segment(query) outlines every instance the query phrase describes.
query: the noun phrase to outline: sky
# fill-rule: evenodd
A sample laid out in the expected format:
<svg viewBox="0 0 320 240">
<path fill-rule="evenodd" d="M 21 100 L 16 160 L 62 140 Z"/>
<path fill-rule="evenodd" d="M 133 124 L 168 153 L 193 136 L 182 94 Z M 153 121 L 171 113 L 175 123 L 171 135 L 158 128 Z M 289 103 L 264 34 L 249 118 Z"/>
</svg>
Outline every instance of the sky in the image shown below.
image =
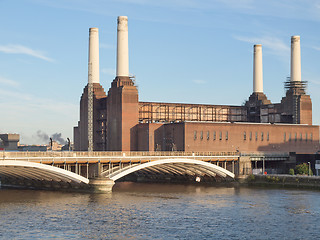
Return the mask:
<svg viewBox="0 0 320 240">
<path fill-rule="evenodd" d="M 264 92 L 273 103 L 279 103 L 285 94 L 284 82 L 290 75 L 290 41 L 292 35 L 301 35 L 302 80 L 308 81 L 307 93 L 311 95 L 313 106 L 313 124 L 320 125 L 320 0 L 161 0 L 0 0 L 0 133 L 19 133 L 21 144 L 46 144 L 49 136 L 58 136 L 63 139 L 73 139 L 73 128 L 79 120 L 79 101 L 84 88 L 87 83 L 88 49 L 89 27 L 99 27 L 100 51 L 100 82 L 107 93 L 115 76 L 116 60 L 116 32 L 117 16 L 128 16 L 129 38 L 129 73 L 135 75 L 139 93 L 139 101 L 146 101 L 233 105 L 241 105 L 252 94 L 253 58 L 253 44 L 262 44 L 263 62 Z"/>
</svg>

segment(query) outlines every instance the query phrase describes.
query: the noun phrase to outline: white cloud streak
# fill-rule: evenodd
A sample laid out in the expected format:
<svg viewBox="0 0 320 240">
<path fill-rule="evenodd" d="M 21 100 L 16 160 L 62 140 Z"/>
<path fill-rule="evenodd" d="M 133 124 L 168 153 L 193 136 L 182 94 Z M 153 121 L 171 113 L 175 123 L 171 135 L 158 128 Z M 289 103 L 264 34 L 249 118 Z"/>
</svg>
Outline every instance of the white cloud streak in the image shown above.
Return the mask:
<svg viewBox="0 0 320 240">
<path fill-rule="evenodd" d="M 24 101 L 29 101 L 33 99 L 31 95 L 24 93 L 16 91 L 12 91 L 1 89 L 0 90 L 0 100 L 3 99 L 13 99 L 21 101 L 19 100 L 26 102 Z"/>
<path fill-rule="evenodd" d="M 0 84 L 7 85 L 5 86 L 18 87 L 20 84 L 18 82 L 5 78 L 4 78 L 0 76 Z"/>
<path fill-rule="evenodd" d="M 247 42 L 253 44 L 262 44 L 262 47 L 264 47 L 271 50 L 273 54 L 278 55 L 286 55 L 290 53 L 290 43 L 286 43 L 280 39 L 275 37 L 268 37 L 270 36 L 264 37 L 257 37 L 251 38 L 239 36 L 234 36 L 235 39 L 243 42 Z"/>
<path fill-rule="evenodd" d="M 10 102 L 11 106 L 17 105 L 21 112 L 22 111 L 28 111 L 32 109 L 38 109 L 40 114 L 40 112 L 51 112 L 51 111 L 57 114 L 62 113 L 67 114 L 70 109 L 77 109 L 78 106 L 74 104 L 61 102 L 57 101 L 53 99 L 45 98 L 39 98 L 36 96 L 22 92 L 23 91 L 12 91 L 8 90 L 0 89 L 0 102 L 2 102 L 6 104 Z M 20 103 L 23 102 L 23 104 Z"/>
<path fill-rule="evenodd" d="M 22 54 L 38 58 L 49 62 L 53 62 L 54 60 L 46 56 L 45 55 L 44 53 L 40 51 L 34 50 L 30 48 L 20 45 L 8 44 L 10 45 L 0 45 L 0 52 L 6 53 L 9 54 Z"/>
</svg>

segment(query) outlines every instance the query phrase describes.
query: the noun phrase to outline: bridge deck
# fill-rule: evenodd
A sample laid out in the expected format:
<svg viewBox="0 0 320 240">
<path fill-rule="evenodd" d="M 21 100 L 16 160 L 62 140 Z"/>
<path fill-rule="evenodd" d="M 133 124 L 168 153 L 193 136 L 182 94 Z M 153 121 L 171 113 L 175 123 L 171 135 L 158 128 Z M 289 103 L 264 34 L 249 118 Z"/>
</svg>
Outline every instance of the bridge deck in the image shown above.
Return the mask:
<svg viewBox="0 0 320 240">
<path fill-rule="evenodd" d="M 207 162 L 228 161 L 237 161 L 239 157 L 239 154 L 232 152 L 220 152 L 216 153 L 212 152 L 201 153 L 199 152 L 195 153 L 181 152 L 2 152 L 2 157 L 0 154 L 0 159 L 7 160 L 16 160 L 34 162 L 46 164 L 84 164 L 105 163 L 103 164 L 112 163 L 144 163 L 152 161 L 167 159 L 177 159 L 181 158 L 188 159 L 201 160 Z"/>
</svg>

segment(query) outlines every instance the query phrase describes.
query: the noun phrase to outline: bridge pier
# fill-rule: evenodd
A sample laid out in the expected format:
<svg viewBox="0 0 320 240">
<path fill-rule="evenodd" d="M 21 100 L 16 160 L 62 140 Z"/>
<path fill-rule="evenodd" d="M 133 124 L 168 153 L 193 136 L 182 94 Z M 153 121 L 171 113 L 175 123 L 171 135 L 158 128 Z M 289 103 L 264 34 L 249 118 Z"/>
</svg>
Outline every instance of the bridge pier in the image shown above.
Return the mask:
<svg viewBox="0 0 320 240">
<path fill-rule="evenodd" d="M 91 190 L 95 192 L 102 193 L 107 192 L 111 192 L 112 190 L 112 188 L 115 183 L 113 180 L 105 177 L 96 177 L 98 178 L 93 178 L 89 179 L 89 185 Z"/>
</svg>

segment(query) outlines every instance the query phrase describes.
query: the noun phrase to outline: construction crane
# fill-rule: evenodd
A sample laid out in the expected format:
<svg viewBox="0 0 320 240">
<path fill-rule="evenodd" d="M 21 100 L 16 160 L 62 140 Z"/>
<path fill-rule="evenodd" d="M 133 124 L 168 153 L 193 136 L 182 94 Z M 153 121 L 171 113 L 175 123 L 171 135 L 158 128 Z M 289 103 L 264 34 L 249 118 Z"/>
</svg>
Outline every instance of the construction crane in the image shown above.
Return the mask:
<svg viewBox="0 0 320 240">
<path fill-rule="evenodd" d="M 88 73 L 88 150 L 89 152 L 93 151 L 93 91 L 92 72 L 92 63 L 89 63 L 88 70 L 89 70 Z"/>
</svg>

